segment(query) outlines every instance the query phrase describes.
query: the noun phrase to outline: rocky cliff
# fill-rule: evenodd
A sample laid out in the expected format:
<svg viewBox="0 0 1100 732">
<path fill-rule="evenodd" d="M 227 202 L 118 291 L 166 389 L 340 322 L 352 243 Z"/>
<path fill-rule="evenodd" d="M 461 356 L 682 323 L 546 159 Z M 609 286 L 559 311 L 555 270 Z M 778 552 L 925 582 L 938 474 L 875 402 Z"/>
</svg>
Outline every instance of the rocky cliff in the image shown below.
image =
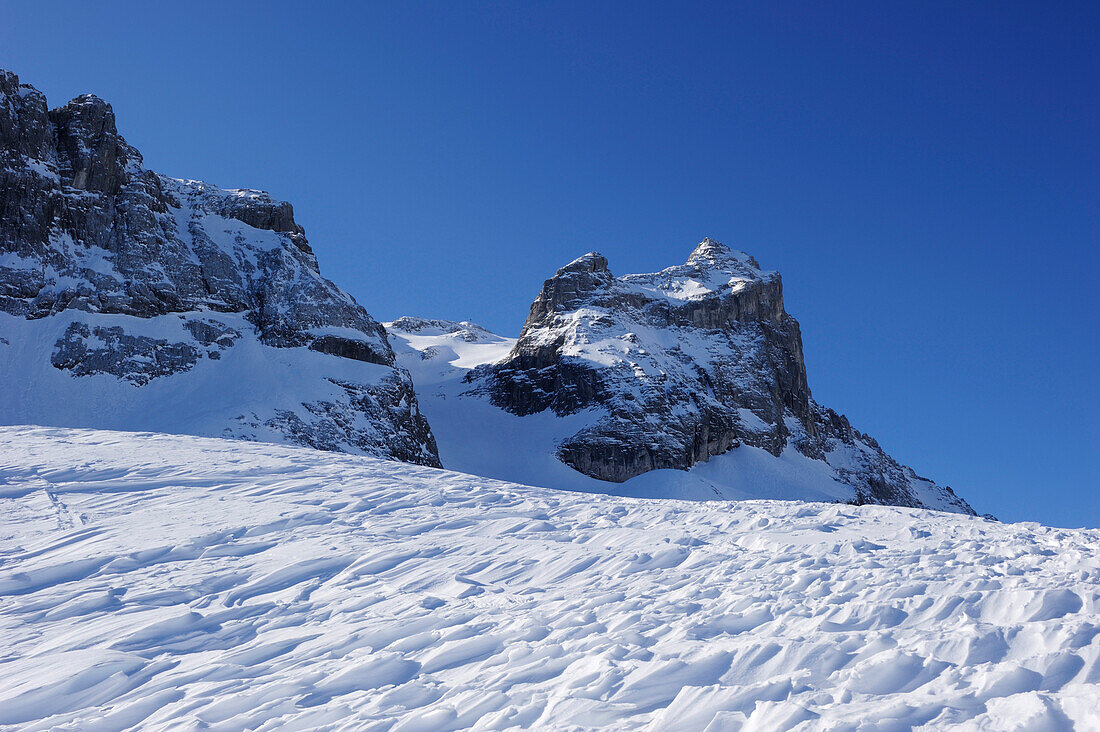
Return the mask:
<svg viewBox="0 0 1100 732">
<path fill-rule="evenodd" d="M 352 298 L 322 276 L 302 228 L 295 222 L 292 207 L 258 190 L 222 189 L 197 181 L 172 179 L 144 168 L 141 154 L 118 133 L 111 105 L 92 95 L 82 96 L 57 109 L 49 109 L 42 93 L 0 70 L 0 373 L 7 388 L 0 400 L 2 421 L 201 433 L 291 442 L 320 448 L 370 454 L 429 465 L 439 465 L 434 437 L 419 410 L 409 375 L 397 365 L 383 328 Z"/>
<path fill-rule="evenodd" d="M 706 238 L 684 263 L 653 274 L 613 276 L 604 257 L 594 252 L 569 263 L 543 284 L 516 344 L 504 360 L 472 371 L 466 379 L 500 408 L 519 416 L 551 411 L 561 417 L 588 411 L 594 416 L 582 429 L 558 443 L 558 458 L 585 475 L 618 483 L 663 467 L 684 470 L 745 444 L 778 456 L 789 450 L 827 465 L 834 479 L 851 487 L 851 501 L 974 512 L 965 501 L 894 461 L 872 438 L 853 429 L 845 417 L 815 402 L 808 387 L 799 324 L 784 310 L 782 281 L 779 273 L 762 270 L 753 257 Z"/>
</svg>

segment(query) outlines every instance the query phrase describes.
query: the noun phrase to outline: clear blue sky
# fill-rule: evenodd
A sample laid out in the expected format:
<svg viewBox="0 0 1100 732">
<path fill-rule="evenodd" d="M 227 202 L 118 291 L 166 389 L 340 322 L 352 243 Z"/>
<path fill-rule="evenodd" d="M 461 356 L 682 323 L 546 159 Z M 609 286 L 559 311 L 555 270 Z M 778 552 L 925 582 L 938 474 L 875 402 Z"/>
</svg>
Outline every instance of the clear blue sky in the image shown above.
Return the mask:
<svg viewBox="0 0 1100 732">
<path fill-rule="evenodd" d="M 52 105 L 91 91 L 113 103 L 122 131 L 155 170 L 232 187 L 258 187 L 293 202 L 327 276 L 351 292 L 380 320 L 407 314 L 473 320 L 502 333 L 516 334 L 543 279 L 580 253 L 601 250 L 616 273 L 650 271 L 681 262 L 705 234 L 746 251 L 784 274 L 788 309 L 802 322 L 811 390 L 904 461 L 1004 519 L 1100 527 L 1100 403 L 1097 386 L 1100 261 L 1100 5 L 1093 3 L 639 3 L 103 3 L 6 0 L 0 7 L 0 64 L 45 91 Z"/>
</svg>

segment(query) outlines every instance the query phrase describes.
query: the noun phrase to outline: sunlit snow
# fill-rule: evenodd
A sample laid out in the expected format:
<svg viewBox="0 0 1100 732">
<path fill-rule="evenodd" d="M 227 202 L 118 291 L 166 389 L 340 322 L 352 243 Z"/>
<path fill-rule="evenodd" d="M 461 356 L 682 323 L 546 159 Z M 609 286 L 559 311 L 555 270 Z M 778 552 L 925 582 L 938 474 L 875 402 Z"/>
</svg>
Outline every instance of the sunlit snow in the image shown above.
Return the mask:
<svg viewBox="0 0 1100 732">
<path fill-rule="evenodd" d="M 558 492 L 405 464 L 284 446 L 179 436 L 33 427 L 1 427 L 0 449 L 0 724 L 13 729 L 408 729 L 920 729 L 1088 729 L 1100 715 L 1100 531 L 1057 529 L 895 507 L 760 501 L 699 503 Z"/>
</svg>

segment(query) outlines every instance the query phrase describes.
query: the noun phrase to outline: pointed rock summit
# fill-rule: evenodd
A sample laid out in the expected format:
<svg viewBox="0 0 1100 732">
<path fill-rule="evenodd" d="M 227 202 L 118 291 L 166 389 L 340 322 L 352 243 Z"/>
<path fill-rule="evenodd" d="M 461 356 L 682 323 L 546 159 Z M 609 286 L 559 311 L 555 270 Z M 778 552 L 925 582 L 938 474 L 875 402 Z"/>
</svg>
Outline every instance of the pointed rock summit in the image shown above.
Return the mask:
<svg viewBox="0 0 1100 732">
<path fill-rule="evenodd" d="M 572 272 L 595 272 L 608 271 L 608 262 L 604 256 L 596 252 L 590 252 L 572 261 L 572 262 L 558 270 L 558 276 Z"/>
<path fill-rule="evenodd" d="M 686 264 L 702 267 L 721 268 L 728 268 L 749 273 L 760 269 L 759 265 L 753 257 L 744 252 L 733 250 L 721 243 L 708 237 L 706 237 L 693 251 L 687 260 Z"/>
<path fill-rule="evenodd" d="M 608 268 L 608 263 L 605 257 L 595 252 L 591 252 L 574 260 L 558 270 L 555 276 L 545 281 L 542 292 L 532 305 L 528 321 L 538 320 L 556 311 L 566 310 L 576 306 L 581 300 L 607 287 L 614 279 Z"/>
</svg>

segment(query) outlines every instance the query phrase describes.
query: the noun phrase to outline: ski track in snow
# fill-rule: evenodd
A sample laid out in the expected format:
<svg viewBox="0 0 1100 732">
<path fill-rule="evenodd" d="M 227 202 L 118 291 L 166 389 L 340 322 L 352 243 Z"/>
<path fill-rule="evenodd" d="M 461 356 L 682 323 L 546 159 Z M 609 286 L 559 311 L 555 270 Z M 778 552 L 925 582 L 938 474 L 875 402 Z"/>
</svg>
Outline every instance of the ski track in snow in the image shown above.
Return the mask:
<svg viewBox="0 0 1100 732">
<path fill-rule="evenodd" d="M 31 427 L 1 427 L 0 437 L 0 727 L 15 729 L 342 729 L 417 730 L 533 728 L 690 729 L 1098 729 L 1100 723 L 1100 531 L 1058 529 L 892 507 L 765 501 L 699 503 L 558 492 L 397 463 L 291 447 L 179 436 Z"/>
</svg>

